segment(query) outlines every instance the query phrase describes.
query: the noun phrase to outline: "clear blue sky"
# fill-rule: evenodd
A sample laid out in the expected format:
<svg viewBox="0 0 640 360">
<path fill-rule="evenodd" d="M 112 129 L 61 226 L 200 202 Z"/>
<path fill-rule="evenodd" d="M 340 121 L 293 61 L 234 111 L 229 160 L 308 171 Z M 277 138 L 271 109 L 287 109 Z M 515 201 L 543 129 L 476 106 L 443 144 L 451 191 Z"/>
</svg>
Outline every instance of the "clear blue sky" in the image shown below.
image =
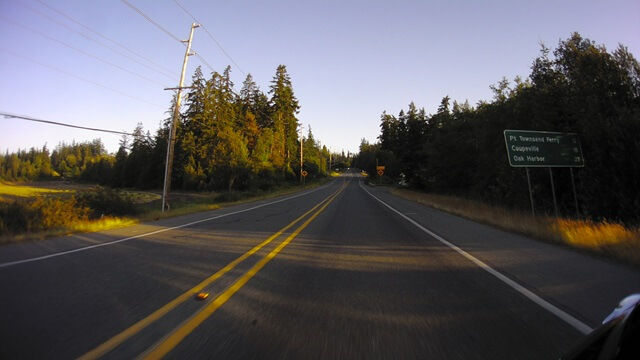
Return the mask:
<svg viewBox="0 0 640 360">
<path fill-rule="evenodd" d="M 575 31 L 612 51 L 622 42 L 636 57 L 640 57 L 640 0 L 595 1 L 591 0 L 481 1 L 360 0 L 248 1 L 177 0 L 201 22 L 245 73 L 250 73 L 265 93 L 279 63 L 286 65 L 301 106 L 299 118 L 305 126 L 310 125 L 317 140 L 334 151 L 357 151 L 362 137 L 374 143 L 379 133 L 379 119 L 383 110 L 395 115 L 412 101 L 434 114 L 442 97 L 447 95 L 460 102 L 469 101 L 472 105 L 492 97 L 489 87 L 503 77 L 528 76 L 532 62 L 539 54 L 540 42 L 553 49 Z M 86 126 L 131 132 L 139 121 L 153 134 L 165 117 L 172 93 L 162 88 L 177 86 L 185 48 L 121 1 L 39 0 L 0 0 L 0 111 Z M 120 136 L 0 118 L 0 151 L 40 147 L 46 143 L 51 150 L 60 142 L 83 141 L 101 137 L 110 152 L 116 152 Z M 171 0 L 128 0 L 178 38 L 187 39 L 192 18 Z M 196 29 L 192 47 L 220 73 L 231 62 L 203 29 Z M 62 26 L 57 22 L 97 40 L 143 63 L 147 62 L 75 23 L 61 13 L 79 22 L 171 71 L 173 75 L 163 75 L 116 53 Z M 187 73 L 189 81 L 196 66 L 202 65 L 205 74 L 211 72 L 197 57 L 190 57 Z M 234 65 L 231 77 L 239 90 L 245 76 Z M 48 4 L 60 13 L 41 4 Z"/>
</svg>

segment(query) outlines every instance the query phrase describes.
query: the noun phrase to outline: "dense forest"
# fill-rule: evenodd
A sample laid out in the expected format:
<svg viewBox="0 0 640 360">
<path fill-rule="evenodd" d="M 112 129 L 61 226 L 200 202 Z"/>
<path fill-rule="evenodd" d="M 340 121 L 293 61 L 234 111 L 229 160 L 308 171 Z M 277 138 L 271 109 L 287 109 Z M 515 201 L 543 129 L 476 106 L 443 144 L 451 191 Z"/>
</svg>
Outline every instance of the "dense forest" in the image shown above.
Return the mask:
<svg viewBox="0 0 640 360">
<path fill-rule="evenodd" d="M 379 141 L 373 144 L 363 140 L 353 164 L 375 175 L 377 162 L 385 167 L 385 176 L 396 178 L 403 173 L 410 186 L 430 192 L 460 196 L 514 209 L 526 210 L 531 208 L 525 169 L 509 167 L 503 131 L 507 129 L 569 132 L 579 134 L 585 160 L 585 167 L 573 169 L 580 215 L 599 220 L 605 219 L 636 224 L 640 222 L 640 87 L 640 66 L 631 53 L 622 45 L 612 52 L 575 32 L 568 40 L 560 41 L 554 52 L 542 45 L 541 54 L 534 60 L 528 79 L 515 78 L 513 83 L 504 78 L 490 89 L 495 93 L 492 101 L 482 101 L 474 107 L 465 102 L 459 103 L 444 96 L 435 114 L 428 114 L 413 103 L 396 116 L 383 112 L 381 117 Z M 530 172 L 535 206 L 538 212 L 553 213 L 550 174 L 551 170 L 562 216 L 576 216 L 570 168 L 532 168 Z"/>
<path fill-rule="evenodd" d="M 296 116 L 299 106 L 286 67 L 282 64 L 277 69 L 267 94 L 261 91 L 249 73 L 238 94 L 234 90 L 234 85 L 230 79 L 230 66 L 221 74 L 214 72 L 209 79 L 205 78 L 200 68 L 196 69 L 178 121 L 172 179 L 172 188 L 187 190 L 233 190 L 266 189 L 282 183 L 299 181 L 300 167 L 300 155 L 299 122 Z M 149 189 L 162 187 L 170 121 L 170 116 L 153 136 L 138 124 L 131 137 L 123 137 L 117 154 L 108 154 L 100 140 L 82 143 L 60 144 L 52 152 L 45 146 L 41 149 L 20 150 L 16 153 L 0 155 L 0 179 L 14 181 L 60 178 L 78 180 L 116 187 Z M 309 127 L 303 138 L 304 168 L 310 178 L 325 176 L 331 160 L 345 162 L 344 155 L 332 155 L 314 137 Z M 172 115 L 176 97 L 167 113 Z"/>
</svg>

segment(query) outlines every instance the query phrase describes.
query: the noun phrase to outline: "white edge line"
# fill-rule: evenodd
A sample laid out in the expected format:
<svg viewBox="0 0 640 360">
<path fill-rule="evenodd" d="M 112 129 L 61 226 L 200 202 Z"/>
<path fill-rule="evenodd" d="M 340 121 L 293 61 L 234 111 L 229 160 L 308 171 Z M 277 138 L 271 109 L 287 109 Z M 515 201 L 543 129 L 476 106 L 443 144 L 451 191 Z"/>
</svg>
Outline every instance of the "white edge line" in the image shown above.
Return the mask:
<svg viewBox="0 0 640 360">
<path fill-rule="evenodd" d="M 369 192 L 360 182 L 360 187 L 372 197 L 379 202 L 421 230 L 466 258 L 481 268 L 497 278 L 535 303 L 556 316 L 584 334 L 590 333 L 594 329 L 587 325 L 555 306 L 521 285 L 491 267 L 482 261 L 436 234 L 400 212 Z"/>
<path fill-rule="evenodd" d="M 103 243 L 51 254 L 32 258 L 3 263 L 0 263 L 0 268 L 2 268 L 25 263 L 38 261 L 51 258 L 101 247 L 115 244 L 127 241 L 152 235 L 168 231 L 179 229 L 228 216 L 250 211 L 263 207 L 274 204 L 290 200 L 298 197 L 305 196 L 329 186 L 333 183 L 299 194 L 290 197 L 267 203 L 256 206 L 246 209 L 228 213 L 209 218 L 199 220 L 185 224 L 180 225 L 151 232 L 125 238 L 115 240 Z"/>
</svg>

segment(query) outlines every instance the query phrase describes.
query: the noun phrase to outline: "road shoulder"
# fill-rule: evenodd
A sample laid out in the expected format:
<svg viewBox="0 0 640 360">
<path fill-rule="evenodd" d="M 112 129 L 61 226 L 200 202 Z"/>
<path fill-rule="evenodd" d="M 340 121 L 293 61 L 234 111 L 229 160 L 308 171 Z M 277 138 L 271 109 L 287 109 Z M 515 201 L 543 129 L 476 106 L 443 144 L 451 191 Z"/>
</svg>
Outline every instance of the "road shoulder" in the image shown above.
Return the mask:
<svg viewBox="0 0 640 360">
<path fill-rule="evenodd" d="M 610 313 L 620 299 L 632 293 L 640 291 L 640 271 L 629 266 L 616 264 L 610 261 L 573 250 L 497 229 L 437 210 L 427 206 L 391 194 L 387 187 L 366 188 L 376 196 L 421 225 L 449 241 L 550 302 L 591 326 L 597 325 Z"/>
</svg>

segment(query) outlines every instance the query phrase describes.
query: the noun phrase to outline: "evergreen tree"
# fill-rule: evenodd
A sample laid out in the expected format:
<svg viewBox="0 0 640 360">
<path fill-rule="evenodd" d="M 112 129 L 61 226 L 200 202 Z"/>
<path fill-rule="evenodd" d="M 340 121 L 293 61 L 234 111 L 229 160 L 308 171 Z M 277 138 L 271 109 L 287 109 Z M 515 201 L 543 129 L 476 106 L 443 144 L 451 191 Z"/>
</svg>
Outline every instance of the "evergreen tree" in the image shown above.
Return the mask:
<svg viewBox="0 0 640 360">
<path fill-rule="evenodd" d="M 221 184 L 221 180 L 225 179 L 228 191 L 232 191 L 235 182 L 238 177 L 242 176 L 247 168 L 249 155 L 246 146 L 246 142 L 242 135 L 235 131 L 229 126 L 225 126 L 219 133 L 214 148 L 212 156 L 213 160 L 213 167 L 215 174 L 223 175 L 213 182 Z"/>
<path fill-rule="evenodd" d="M 296 115 L 299 110 L 299 104 L 294 94 L 290 77 L 284 65 L 279 65 L 270 87 L 271 100 L 270 101 L 274 135 L 272 153 L 272 160 L 275 167 L 283 168 L 287 172 L 291 173 L 291 163 L 295 157 L 298 148 L 297 139 L 297 129 L 299 125 Z"/>
</svg>

